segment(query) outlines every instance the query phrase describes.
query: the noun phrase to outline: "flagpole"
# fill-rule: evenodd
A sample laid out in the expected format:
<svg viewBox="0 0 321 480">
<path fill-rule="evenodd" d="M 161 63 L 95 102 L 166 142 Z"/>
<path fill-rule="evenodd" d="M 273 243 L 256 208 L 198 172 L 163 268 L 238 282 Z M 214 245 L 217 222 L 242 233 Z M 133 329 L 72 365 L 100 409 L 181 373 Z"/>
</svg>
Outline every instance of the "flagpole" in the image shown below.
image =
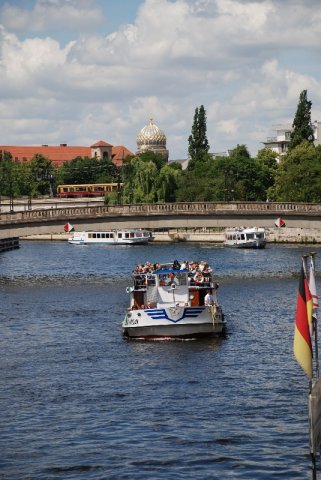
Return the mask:
<svg viewBox="0 0 321 480">
<path fill-rule="evenodd" d="M 314 432 L 312 418 L 312 408 L 311 404 L 312 398 L 312 389 L 314 384 L 314 380 L 313 363 L 312 365 L 312 377 L 309 381 L 309 430 L 310 450 L 312 465 L 312 480 L 317 480 L 316 458 L 316 454 L 314 446 Z M 302 257 L 304 273 L 306 279 L 308 278 L 307 273 L 307 259 L 309 255 L 305 254 Z M 313 320 L 312 325 L 314 329 Z M 313 351 L 313 345 L 312 347 L 312 353 Z M 312 337 L 311 340 L 312 342 Z M 313 362 L 313 357 L 312 360 Z"/>
<path fill-rule="evenodd" d="M 317 321 L 315 317 L 314 316 L 312 317 L 314 334 L 315 348 L 315 360 L 316 374 L 316 378 L 319 378 L 319 368 L 318 349 L 318 338 L 317 325 Z M 315 252 L 311 252 L 310 254 L 312 266 L 313 266 L 313 270 L 315 273 L 315 257 L 316 253 Z"/>
<path fill-rule="evenodd" d="M 304 274 L 306 280 L 307 278 L 307 259 L 309 256 L 308 254 L 304 254 L 303 256 L 302 254 L 302 259 Z M 310 395 L 312 391 L 313 381 L 313 363 L 312 364 L 312 376 L 309 381 L 309 393 Z M 313 347 L 312 350 L 313 352 Z M 313 358 L 312 361 L 313 362 Z"/>
</svg>

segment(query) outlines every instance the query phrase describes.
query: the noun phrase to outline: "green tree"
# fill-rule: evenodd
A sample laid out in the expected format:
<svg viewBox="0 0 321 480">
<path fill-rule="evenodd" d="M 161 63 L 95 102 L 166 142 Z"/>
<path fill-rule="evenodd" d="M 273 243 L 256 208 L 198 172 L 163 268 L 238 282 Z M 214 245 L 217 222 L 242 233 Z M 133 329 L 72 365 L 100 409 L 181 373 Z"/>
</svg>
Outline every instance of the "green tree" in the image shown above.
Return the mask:
<svg viewBox="0 0 321 480">
<path fill-rule="evenodd" d="M 31 191 L 33 196 L 42 195 L 47 195 L 50 193 L 51 185 L 51 181 L 54 174 L 54 168 L 51 160 L 41 154 L 35 154 L 30 163 L 30 174 L 28 180 Z"/>
<path fill-rule="evenodd" d="M 0 151 L 0 181 L 1 195 L 14 197 L 20 195 L 19 180 L 19 164 L 13 161 L 11 153 L 6 151 Z"/>
<path fill-rule="evenodd" d="M 181 176 L 181 169 L 176 168 L 176 166 L 172 167 L 171 165 L 166 164 L 161 168 L 157 177 L 156 188 L 156 202 L 175 202 L 176 198 L 176 193 L 178 185 L 179 180 Z"/>
<path fill-rule="evenodd" d="M 258 160 L 251 157 L 245 145 L 237 145 L 237 147 L 230 151 L 229 156 L 219 156 L 213 157 L 209 155 L 205 163 L 197 164 L 193 170 L 186 170 L 183 174 L 179 182 L 179 187 L 177 193 L 177 201 L 260 201 L 266 199 L 266 189 L 264 179 L 264 170 L 262 165 Z"/>
<path fill-rule="evenodd" d="M 188 143 L 189 145 L 188 149 L 189 159 L 188 170 L 193 170 L 197 164 L 197 163 L 202 162 L 207 159 L 207 155 L 209 150 L 209 144 L 207 138 L 207 133 L 206 112 L 203 105 L 201 105 L 200 108 L 196 108 L 195 111 L 191 134 L 188 139 Z"/>
<path fill-rule="evenodd" d="M 275 185 L 270 188 L 268 192 L 274 200 L 279 201 L 304 202 L 321 202 L 321 146 L 315 147 L 306 140 L 301 143 L 290 151 L 282 159 L 277 171 Z"/>
<path fill-rule="evenodd" d="M 303 90 L 300 94 L 299 102 L 297 108 L 296 114 L 293 122 L 289 145 L 288 149 L 291 150 L 297 146 L 304 141 L 308 141 L 309 143 L 313 143 L 314 139 L 314 133 L 311 121 L 311 110 L 312 102 L 307 100 L 307 90 Z"/>
<path fill-rule="evenodd" d="M 122 193 L 122 203 L 149 203 L 175 201 L 176 197 L 176 192 L 180 176 L 182 175 L 182 170 L 180 165 L 176 163 L 172 165 L 168 164 L 162 156 L 151 151 L 147 151 L 140 155 L 129 159 L 125 162 L 123 172 L 124 185 Z"/>
<path fill-rule="evenodd" d="M 104 183 L 115 182 L 119 175 L 119 170 L 115 164 L 111 160 L 106 158 L 100 159 L 85 157 L 77 157 L 69 162 L 65 162 L 61 168 L 59 174 L 59 183 L 68 184 Z"/>
<path fill-rule="evenodd" d="M 270 198 L 268 194 L 268 189 L 274 186 L 277 171 L 278 167 L 277 158 L 277 153 L 273 151 L 269 148 L 263 148 L 258 152 L 257 156 L 257 160 L 260 165 L 262 169 L 264 187 L 267 193 L 267 198 Z"/>
<path fill-rule="evenodd" d="M 167 164 L 167 162 L 161 154 L 153 152 L 153 151 L 148 150 L 144 152 L 143 152 L 138 155 L 141 160 L 147 163 L 151 161 L 155 164 L 158 170 L 160 170 L 163 166 Z"/>
<path fill-rule="evenodd" d="M 264 173 L 262 165 L 257 159 L 252 158 L 245 145 L 236 145 L 238 146 L 229 152 L 229 157 L 225 158 L 224 172 L 225 180 L 225 188 L 227 191 L 227 200 L 254 201 L 261 201 L 266 199 L 266 189 L 264 183 Z"/>
</svg>

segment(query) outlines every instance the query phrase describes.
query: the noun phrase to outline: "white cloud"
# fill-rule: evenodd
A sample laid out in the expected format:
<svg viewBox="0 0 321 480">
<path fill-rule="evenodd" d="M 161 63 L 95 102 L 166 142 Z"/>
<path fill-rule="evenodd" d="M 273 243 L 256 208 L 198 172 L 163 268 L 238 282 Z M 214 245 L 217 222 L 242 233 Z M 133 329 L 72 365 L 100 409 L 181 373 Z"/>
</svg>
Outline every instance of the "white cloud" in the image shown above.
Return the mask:
<svg viewBox="0 0 321 480">
<path fill-rule="evenodd" d="M 28 10 L 19 6 L 14 5 L 10 2 L 5 3 L 0 10 L 0 21 L 7 29 L 17 33 L 34 32 L 44 32 L 47 30 L 53 30 L 70 29 L 76 31 L 80 29 L 87 31 L 92 30 L 102 23 L 102 13 L 94 0 L 36 0 L 33 10 Z"/>
<path fill-rule="evenodd" d="M 292 123 L 301 90 L 306 89 L 313 104 L 313 121 L 321 109 L 320 73 L 317 61 L 320 56 L 321 4 L 312 2 L 292 1 L 290 9 L 288 2 L 277 0 L 143 0 L 132 23 L 123 24 L 111 34 L 87 33 L 105 19 L 104 2 L 85 0 L 37 0 L 32 10 L 23 9 L 13 1 L 3 5 L 0 11 L 2 26 L 0 33 L 0 84 L 2 95 L 0 102 L 2 143 L 18 144 L 22 141 L 28 144 L 56 142 L 83 145 L 102 139 L 114 144 L 123 144 L 135 151 L 137 134 L 151 116 L 167 136 L 170 159 L 183 158 L 187 153 L 187 140 L 191 130 L 195 108 L 203 103 L 207 113 L 209 142 L 214 151 L 223 151 L 232 148 L 238 143 L 246 143 L 254 155 L 271 132 L 272 125 L 287 120 Z M 62 32 L 77 31 L 71 41 L 66 42 Z M 42 32 L 43 38 L 34 37 L 34 32 Z M 28 32 L 24 38 L 19 36 L 23 31 Z M 11 115 L 11 122 L 7 121 L 8 110 Z"/>
</svg>

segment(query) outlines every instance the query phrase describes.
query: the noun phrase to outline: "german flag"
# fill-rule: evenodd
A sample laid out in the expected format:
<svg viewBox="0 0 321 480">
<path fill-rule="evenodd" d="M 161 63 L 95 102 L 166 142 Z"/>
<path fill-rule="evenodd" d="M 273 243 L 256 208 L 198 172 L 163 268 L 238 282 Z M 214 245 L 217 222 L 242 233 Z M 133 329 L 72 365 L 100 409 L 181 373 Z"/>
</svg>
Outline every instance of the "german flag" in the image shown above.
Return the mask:
<svg viewBox="0 0 321 480">
<path fill-rule="evenodd" d="M 297 361 L 311 380 L 313 375 L 312 364 L 312 345 L 310 333 L 310 326 L 312 322 L 312 297 L 308 285 L 303 264 L 302 265 L 300 276 L 299 287 L 297 302 L 295 322 L 294 345 L 294 354 Z"/>
</svg>

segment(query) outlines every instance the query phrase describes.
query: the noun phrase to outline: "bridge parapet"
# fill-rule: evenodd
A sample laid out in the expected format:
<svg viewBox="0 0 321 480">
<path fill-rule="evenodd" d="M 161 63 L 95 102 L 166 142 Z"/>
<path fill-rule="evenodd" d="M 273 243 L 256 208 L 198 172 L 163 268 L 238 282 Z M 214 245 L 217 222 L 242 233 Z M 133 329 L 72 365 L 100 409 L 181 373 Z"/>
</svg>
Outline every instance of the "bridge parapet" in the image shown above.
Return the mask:
<svg viewBox="0 0 321 480">
<path fill-rule="evenodd" d="M 223 202 L 188 202 L 184 203 L 141 204 L 119 205 L 81 206 L 76 205 L 63 208 L 49 208 L 0 214 L 0 225 L 5 225 L 19 223 L 33 223 L 67 219 L 130 216 L 179 215 L 190 215 L 233 214 L 240 215 L 244 214 L 249 215 L 261 214 L 265 212 L 266 214 L 285 215 L 307 214 L 313 216 L 321 215 L 321 204 L 301 203 L 294 203 L 286 202 L 282 203 L 270 202 L 231 202 L 227 203 Z"/>
</svg>

